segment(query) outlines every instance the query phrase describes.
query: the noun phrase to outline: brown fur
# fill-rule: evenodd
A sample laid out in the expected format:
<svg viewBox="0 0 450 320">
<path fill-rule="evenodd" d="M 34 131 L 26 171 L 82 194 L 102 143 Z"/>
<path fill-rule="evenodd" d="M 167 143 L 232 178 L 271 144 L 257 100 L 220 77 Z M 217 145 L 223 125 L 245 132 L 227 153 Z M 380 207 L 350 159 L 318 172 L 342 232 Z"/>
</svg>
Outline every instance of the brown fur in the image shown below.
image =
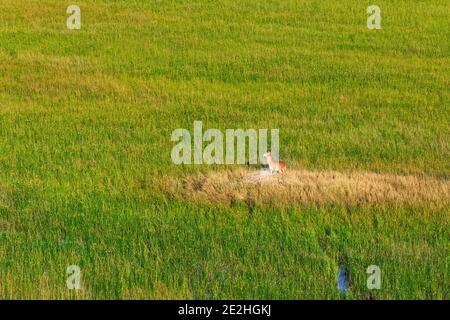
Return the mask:
<svg viewBox="0 0 450 320">
<path fill-rule="evenodd" d="M 279 160 L 281 161 L 277 162 L 273 161 L 272 155 L 270 149 L 268 152 L 264 154 L 265 159 L 266 158 L 270 168 L 273 169 L 277 170 L 281 173 L 285 171 L 287 167 L 285 161 Z"/>
</svg>

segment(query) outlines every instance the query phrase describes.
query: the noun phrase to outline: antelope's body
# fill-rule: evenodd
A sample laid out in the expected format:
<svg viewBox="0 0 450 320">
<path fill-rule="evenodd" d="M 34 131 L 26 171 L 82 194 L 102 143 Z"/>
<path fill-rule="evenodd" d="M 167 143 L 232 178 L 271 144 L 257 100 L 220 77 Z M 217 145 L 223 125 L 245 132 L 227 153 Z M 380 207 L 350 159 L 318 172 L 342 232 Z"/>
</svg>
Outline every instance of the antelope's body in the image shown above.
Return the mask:
<svg viewBox="0 0 450 320">
<path fill-rule="evenodd" d="M 281 173 L 286 170 L 287 167 L 285 162 L 281 160 L 279 162 L 275 162 L 272 157 L 271 152 L 272 151 L 268 151 L 268 152 L 264 154 L 264 156 L 267 160 L 267 162 L 269 166 L 271 172 L 279 172 Z"/>
</svg>

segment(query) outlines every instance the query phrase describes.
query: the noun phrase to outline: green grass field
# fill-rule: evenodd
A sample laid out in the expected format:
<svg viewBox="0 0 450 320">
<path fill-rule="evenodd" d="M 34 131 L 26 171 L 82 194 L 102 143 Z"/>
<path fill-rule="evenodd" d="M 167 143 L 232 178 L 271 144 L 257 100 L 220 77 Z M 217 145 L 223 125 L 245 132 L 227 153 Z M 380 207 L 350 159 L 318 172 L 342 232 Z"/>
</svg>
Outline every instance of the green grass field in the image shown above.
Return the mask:
<svg viewBox="0 0 450 320">
<path fill-rule="evenodd" d="M 171 161 L 171 132 L 178 127 L 192 130 L 194 120 L 201 120 L 207 128 L 280 128 L 281 155 L 291 169 L 349 172 L 357 171 L 431 178 L 449 185 L 450 175 L 450 2 L 446 0 L 379 0 L 375 1 L 287 0 L 199 1 L 87 0 L 1 0 L 0 5 L 0 299 L 221 299 L 448 299 L 450 282 L 450 189 L 438 195 L 441 201 L 414 203 L 383 202 L 370 204 L 312 203 L 273 205 L 257 202 L 202 202 L 166 191 L 165 181 L 238 169 L 234 166 L 176 165 Z M 366 7 L 375 3 L 382 9 L 382 30 L 366 29 Z M 70 264 L 81 267 L 83 290 L 68 290 L 66 269 Z M 68 30 L 66 8 L 73 3 L 81 7 L 82 30 Z M 378 265 L 382 272 L 382 289 L 367 290 L 367 266 Z M 350 288 L 344 297 L 337 289 L 338 268 L 343 262 L 349 268 Z"/>
</svg>

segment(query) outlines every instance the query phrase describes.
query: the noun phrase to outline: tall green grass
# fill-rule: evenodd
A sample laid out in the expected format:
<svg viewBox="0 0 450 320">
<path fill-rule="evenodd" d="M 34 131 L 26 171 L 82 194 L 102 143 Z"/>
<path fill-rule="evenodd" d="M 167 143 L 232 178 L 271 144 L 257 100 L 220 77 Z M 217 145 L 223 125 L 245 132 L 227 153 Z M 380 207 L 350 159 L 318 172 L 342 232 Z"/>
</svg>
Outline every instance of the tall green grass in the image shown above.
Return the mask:
<svg viewBox="0 0 450 320">
<path fill-rule="evenodd" d="M 3 0 L 0 4 L 0 298 L 340 298 L 336 286 L 339 258 L 348 261 L 352 281 L 349 298 L 446 298 L 449 281 L 449 205 L 414 207 L 295 207 L 280 209 L 257 207 L 251 214 L 242 203 L 231 207 L 199 205 L 163 196 L 153 180 L 222 168 L 175 166 L 170 160 L 170 133 L 178 127 L 192 130 L 193 120 L 202 120 L 205 128 L 280 128 L 281 155 L 291 167 L 311 169 L 362 170 L 449 178 L 450 137 L 448 24 L 450 8 L 449 1 L 376 1 L 382 10 L 382 30 L 372 32 L 366 28 L 366 8 L 371 1 L 124 1 L 75 1 L 81 7 L 82 30 L 66 30 L 66 9 L 73 1 L 45 1 Z M 66 266 L 77 263 L 82 269 L 85 291 L 76 293 L 65 288 Z M 382 267 L 383 290 L 370 291 L 365 288 L 365 268 L 372 263 Z"/>
</svg>

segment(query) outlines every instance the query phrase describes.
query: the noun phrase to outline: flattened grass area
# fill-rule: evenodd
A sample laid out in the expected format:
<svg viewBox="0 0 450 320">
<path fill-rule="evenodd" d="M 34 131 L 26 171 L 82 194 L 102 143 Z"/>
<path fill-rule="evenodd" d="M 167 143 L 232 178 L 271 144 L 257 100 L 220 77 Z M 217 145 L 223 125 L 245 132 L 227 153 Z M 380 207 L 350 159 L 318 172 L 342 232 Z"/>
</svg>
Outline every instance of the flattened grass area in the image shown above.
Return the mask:
<svg viewBox="0 0 450 320">
<path fill-rule="evenodd" d="M 177 166 L 172 163 L 170 133 L 177 128 L 193 129 L 194 120 L 202 120 L 204 128 L 280 128 L 281 157 L 293 168 L 317 170 L 361 171 L 426 176 L 446 180 L 450 179 L 449 34 L 450 3 L 446 0 L 408 1 L 376 1 L 382 10 L 382 30 L 372 32 L 366 28 L 366 8 L 372 1 L 147 1 L 43 1 L 2 0 L 0 4 L 0 298 L 287 298 L 343 298 L 336 289 L 339 262 L 349 267 L 351 286 L 346 298 L 449 298 L 450 219 L 448 202 L 412 205 L 381 204 L 376 206 L 295 204 L 278 207 L 241 201 L 230 204 L 198 203 L 162 192 L 158 181 L 229 168 L 205 166 Z M 69 291 L 66 286 L 66 266 L 79 265 L 82 271 L 83 291 Z M 82 30 L 70 31 L 66 29 L 66 7 L 75 3 L 81 7 Z M 382 290 L 366 290 L 366 267 L 377 264 L 382 270 Z"/>
</svg>

